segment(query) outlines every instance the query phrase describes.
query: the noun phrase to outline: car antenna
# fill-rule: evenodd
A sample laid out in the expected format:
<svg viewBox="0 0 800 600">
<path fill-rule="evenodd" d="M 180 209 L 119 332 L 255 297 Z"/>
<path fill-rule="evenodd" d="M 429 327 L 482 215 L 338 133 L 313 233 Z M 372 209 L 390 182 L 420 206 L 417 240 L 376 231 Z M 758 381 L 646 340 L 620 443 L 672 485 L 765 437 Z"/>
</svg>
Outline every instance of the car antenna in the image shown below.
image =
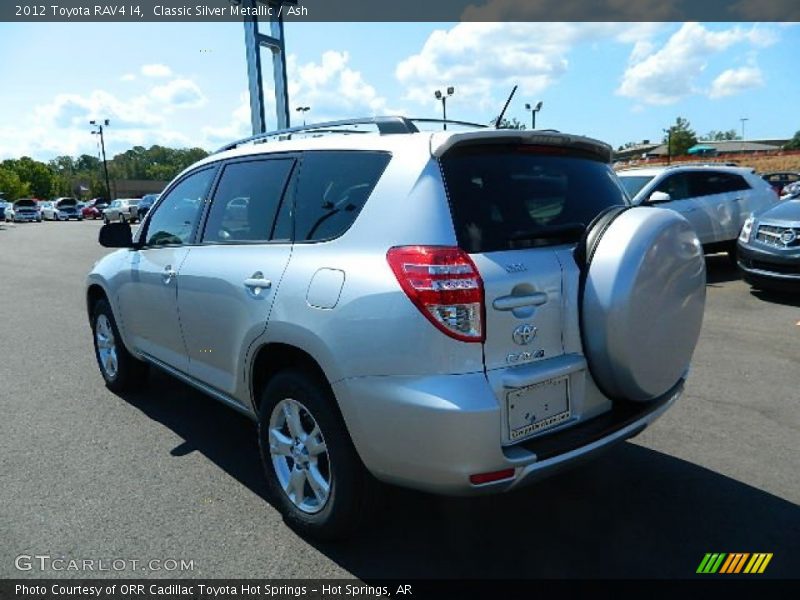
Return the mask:
<svg viewBox="0 0 800 600">
<path fill-rule="evenodd" d="M 518 86 L 515 84 L 500 114 L 497 118 L 495 124 L 495 129 L 499 129 L 504 115 L 508 107 L 508 106 L 516 91 Z"/>
</svg>

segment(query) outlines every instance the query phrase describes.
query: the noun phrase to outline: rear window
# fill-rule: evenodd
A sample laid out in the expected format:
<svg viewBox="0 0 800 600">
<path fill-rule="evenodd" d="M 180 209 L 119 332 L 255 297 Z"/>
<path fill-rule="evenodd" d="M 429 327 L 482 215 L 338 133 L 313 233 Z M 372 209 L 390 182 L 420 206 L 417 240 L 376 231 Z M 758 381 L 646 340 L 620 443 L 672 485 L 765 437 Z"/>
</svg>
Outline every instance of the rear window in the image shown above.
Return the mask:
<svg viewBox="0 0 800 600">
<path fill-rule="evenodd" d="M 628 204 L 626 195 L 610 165 L 585 155 L 564 150 L 531 146 L 473 146 L 449 152 L 440 161 L 447 188 L 458 241 L 461 247 L 471 253 L 496 251 L 575 242 L 582 236 L 585 229 L 600 212 L 609 207 Z"/>
</svg>

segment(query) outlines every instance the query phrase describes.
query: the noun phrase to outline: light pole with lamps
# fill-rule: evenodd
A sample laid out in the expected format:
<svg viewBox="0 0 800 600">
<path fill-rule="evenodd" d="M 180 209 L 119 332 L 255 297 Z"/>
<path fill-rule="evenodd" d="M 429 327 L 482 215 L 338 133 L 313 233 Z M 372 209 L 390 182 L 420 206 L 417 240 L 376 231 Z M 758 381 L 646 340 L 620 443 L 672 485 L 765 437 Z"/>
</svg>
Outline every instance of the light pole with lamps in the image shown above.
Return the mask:
<svg viewBox="0 0 800 600">
<path fill-rule="evenodd" d="M 446 93 L 442 93 L 439 89 L 434 92 L 434 95 L 437 100 L 441 100 L 442 104 L 443 116 L 443 129 L 447 130 L 447 125 L 446 102 L 447 98 L 453 95 L 455 90 L 453 86 L 446 87 Z"/>
<path fill-rule="evenodd" d="M 750 119 L 748 118 L 740 118 L 742 133 L 742 149 L 744 149 L 745 133 L 745 123 Z"/>
<path fill-rule="evenodd" d="M 105 178 L 106 186 L 106 198 L 109 203 L 111 202 L 110 184 L 104 143 L 104 136 L 103 132 L 105 127 L 109 126 L 110 122 L 107 118 L 102 123 L 98 123 L 94 120 L 90 120 L 90 125 L 96 126 L 98 130 L 90 132 L 94 135 L 100 135 L 102 155 Z"/>
<path fill-rule="evenodd" d="M 303 117 L 303 126 L 305 126 L 306 125 L 305 114 L 307 112 L 312 108 L 309 106 L 297 106 L 295 110 L 302 113 Z"/>
<path fill-rule="evenodd" d="M 528 103 L 525 104 L 525 109 L 531 112 L 532 122 L 531 130 L 535 130 L 536 126 L 536 115 L 542 108 L 544 102 L 540 101 L 534 106 Z"/>
</svg>

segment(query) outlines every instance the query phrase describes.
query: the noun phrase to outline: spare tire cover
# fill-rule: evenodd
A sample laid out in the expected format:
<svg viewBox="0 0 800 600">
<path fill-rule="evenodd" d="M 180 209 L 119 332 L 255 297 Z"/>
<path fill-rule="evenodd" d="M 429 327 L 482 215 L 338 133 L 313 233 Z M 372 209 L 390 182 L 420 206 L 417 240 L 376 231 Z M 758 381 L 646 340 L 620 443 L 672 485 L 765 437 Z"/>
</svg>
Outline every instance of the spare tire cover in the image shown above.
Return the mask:
<svg viewBox="0 0 800 600">
<path fill-rule="evenodd" d="M 702 247 L 692 227 L 684 217 L 671 210 L 649 207 L 635 207 L 619 213 L 610 223 L 602 220 L 596 225 L 606 228 L 595 239 L 593 247 L 585 250 L 588 262 L 583 269 L 581 326 L 584 349 L 591 373 L 598 387 L 612 399 L 648 401 L 666 393 L 686 375 L 701 329 L 705 300 L 706 269 Z"/>
</svg>

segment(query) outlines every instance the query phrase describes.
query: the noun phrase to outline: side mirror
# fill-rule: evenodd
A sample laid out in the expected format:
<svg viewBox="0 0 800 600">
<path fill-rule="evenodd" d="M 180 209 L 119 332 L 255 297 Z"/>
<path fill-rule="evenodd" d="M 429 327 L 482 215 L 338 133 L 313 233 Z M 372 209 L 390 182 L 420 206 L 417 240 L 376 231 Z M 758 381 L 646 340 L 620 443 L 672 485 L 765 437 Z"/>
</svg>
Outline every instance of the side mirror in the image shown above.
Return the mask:
<svg viewBox="0 0 800 600">
<path fill-rule="evenodd" d="M 663 203 L 671 201 L 671 196 L 667 193 L 659 191 L 654 191 L 648 199 L 648 203 L 653 204 Z"/>
<path fill-rule="evenodd" d="M 109 248 L 133 248 L 133 243 L 131 229 L 127 223 L 120 223 L 114 222 L 102 226 L 99 233 L 99 242 L 101 246 Z"/>
</svg>

